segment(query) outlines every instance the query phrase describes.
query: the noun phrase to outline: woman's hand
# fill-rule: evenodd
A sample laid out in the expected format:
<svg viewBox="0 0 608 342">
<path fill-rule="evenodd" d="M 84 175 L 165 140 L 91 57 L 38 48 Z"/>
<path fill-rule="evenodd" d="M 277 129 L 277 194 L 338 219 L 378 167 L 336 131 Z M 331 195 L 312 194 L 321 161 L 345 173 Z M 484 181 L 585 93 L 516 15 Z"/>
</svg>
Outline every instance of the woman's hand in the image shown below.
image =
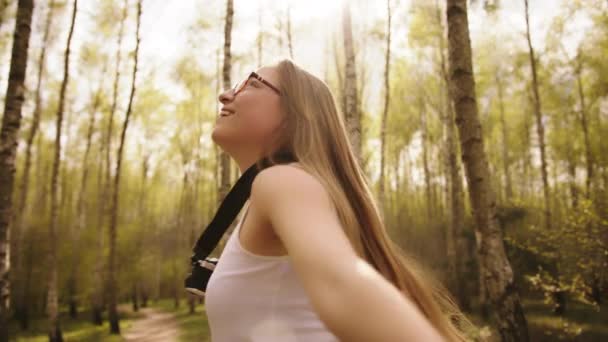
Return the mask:
<svg viewBox="0 0 608 342">
<path fill-rule="evenodd" d="M 343 230 L 328 193 L 317 179 L 304 170 L 286 165 L 277 165 L 260 171 L 252 184 L 251 203 L 260 214 L 260 218 L 269 222 L 287 250 L 294 269 L 310 299 L 313 307 L 328 329 L 342 341 L 443 341 L 442 337 L 411 301 L 364 260 L 357 255 Z"/>
</svg>

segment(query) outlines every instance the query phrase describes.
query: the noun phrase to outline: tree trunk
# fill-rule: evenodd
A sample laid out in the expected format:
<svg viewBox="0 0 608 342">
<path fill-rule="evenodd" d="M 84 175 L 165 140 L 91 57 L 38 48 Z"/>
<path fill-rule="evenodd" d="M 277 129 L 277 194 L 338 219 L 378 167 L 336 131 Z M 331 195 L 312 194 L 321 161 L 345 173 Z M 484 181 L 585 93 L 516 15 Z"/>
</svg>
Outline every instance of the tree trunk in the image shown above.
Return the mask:
<svg viewBox="0 0 608 342">
<path fill-rule="evenodd" d="M 385 59 L 384 82 L 384 87 L 385 91 L 384 96 L 384 105 L 382 117 L 380 137 L 381 141 L 380 152 L 380 174 L 378 186 L 378 191 L 379 203 L 382 215 L 386 218 L 385 207 L 386 209 L 385 186 L 385 177 L 386 141 L 386 129 L 390 97 L 390 55 L 391 33 L 391 13 L 390 0 L 387 0 L 387 27 L 386 50 Z"/>
<path fill-rule="evenodd" d="M 143 292 L 142 290 L 142 300 L 141 298 L 142 303 L 141 307 L 145 308 L 148 307 L 148 293 L 145 289 Z"/>
<path fill-rule="evenodd" d="M 438 36 L 440 72 L 443 83 L 440 89 L 441 110 L 443 111 L 442 119 L 446 133 L 445 142 L 447 173 L 447 187 L 448 205 L 450 214 L 446 234 L 446 255 L 448 263 L 448 285 L 463 309 L 469 309 L 469 301 L 465 294 L 466 281 L 464 277 L 466 264 L 468 256 L 464 234 L 464 202 L 462 179 L 460 165 L 458 161 L 458 150 L 455 139 L 454 111 L 451 102 L 451 97 L 449 85 L 448 67 L 446 57 L 445 27 L 441 14 L 442 10 L 437 0 L 435 3 L 437 24 L 441 29 Z"/>
<path fill-rule="evenodd" d="M 18 190 L 19 195 L 17 211 L 15 216 L 14 231 L 14 237 L 15 241 L 13 255 L 14 255 L 15 271 L 18 275 L 13 279 L 23 280 L 23 254 L 21 251 L 22 239 L 26 232 L 27 227 L 24 223 L 26 212 L 26 205 L 28 202 L 29 182 L 31 167 L 32 147 L 39 128 L 41 105 L 41 85 L 45 69 L 46 49 L 49 39 L 49 33 L 53 14 L 54 0 L 51 0 L 48 10 L 44 25 L 43 44 L 39 55 L 38 62 L 37 84 L 35 94 L 34 108 L 32 122 L 26 138 L 25 158 L 23 176 Z M 16 311 L 22 327 L 27 327 L 26 323 L 29 309 L 27 303 L 28 294 L 25 286 L 18 286 L 19 291 L 16 295 Z"/>
<path fill-rule="evenodd" d="M 227 0 L 226 5 L 226 16 L 224 32 L 224 57 L 222 73 L 223 81 L 223 89 L 228 90 L 231 85 L 231 38 L 234 13 L 233 0 Z M 220 174 L 220 185 L 218 190 L 217 205 L 221 203 L 230 189 L 231 183 L 231 162 L 230 157 L 226 152 L 219 148 Z M 224 236 L 217 247 L 221 248 L 224 246 L 227 240 Z"/>
<path fill-rule="evenodd" d="M 97 206 L 97 236 L 95 250 L 97 254 L 93 274 L 93 289 L 91 295 L 91 306 L 92 314 L 91 318 L 94 325 L 100 326 L 104 323 L 102 314 L 104 307 L 104 300 L 106 279 L 103 275 L 106 268 L 104 266 L 104 232 L 105 204 L 104 202 L 105 198 L 104 194 L 107 188 L 105 181 L 104 149 L 108 147 L 103 142 L 99 144 L 97 182 L 97 192 L 99 195 Z"/>
<path fill-rule="evenodd" d="M 582 81 L 582 57 L 579 49 L 579 54 L 577 57 L 577 66 L 575 71 L 576 75 L 580 110 L 580 122 L 583 133 L 584 139 L 586 169 L 586 195 L 587 199 L 591 199 L 591 186 L 593 181 L 594 171 L 594 160 L 589 137 L 589 131 L 587 114 L 585 98 Z"/>
<path fill-rule="evenodd" d="M 259 30 L 258 35 L 256 41 L 257 50 L 257 54 L 258 62 L 257 60 L 258 67 L 261 67 L 263 62 L 263 47 L 264 37 L 263 22 L 262 17 L 263 13 L 262 6 L 263 5 L 259 4 L 258 13 L 258 22 Z"/>
<path fill-rule="evenodd" d="M 293 46 L 292 38 L 291 19 L 291 5 L 288 1 L 287 6 L 287 11 L 286 15 L 287 19 L 286 28 L 287 34 L 287 38 L 289 53 L 291 59 L 294 59 Z"/>
<path fill-rule="evenodd" d="M 567 148 L 567 160 L 568 182 L 571 199 L 571 208 L 575 210 L 578 206 L 578 187 L 576 183 L 576 164 L 574 156 L 574 152 L 571 146 L 567 144 L 566 150 Z"/>
<path fill-rule="evenodd" d="M 132 85 L 128 104 L 122 129 L 116 163 L 112 193 L 112 202 L 109 231 L 109 246 L 108 273 L 108 316 L 110 324 L 110 334 L 120 334 L 119 318 L 117 311 L 117 300 L 118 290 L 116 280 L 116 252 L 117 230 L 119 204 L 120 182 L 121 170 L 123 154 L 127 131 L 132 111 L 132 107 L 136 89 L 136 80 L 140 42 L 140 30 L 142 7 L 142 0 L 138 0 L 137 5 L 137 19 L 135 36 L 136 40 L 132 78 Z"/>
<path fill-rule="evenodd" d="M 138 212 L 140 219 L 140 226 L 146 229 L 149 227 L 149 222 L 147 214 L 147 191 L 148 189 L 147 184 L 149 167 L 150 153 L 144 152 L 142 163 L 142 173 L 141 178 L 142 182 L 140 191 Z M 138 268 L 135 275 L 136 297 L 135 302 L 141 297 L 141 303 L 140 307 L 146 307 L 147 293 L 149 290 L 148 273 L 141 274 Z M 143 255 L 142 251 L 143 247 L 146 243 L 143 239 L 137 239 L 136 244 L 136 251 L 138 256 Z M 142 283 L 142 277 L 144 281 Z"/>
<path fill-rule="evenodd" d="M 344 38 L 345 66 L 344 92 L 345 96 L 345 111 L 344 115 L 348 132 L 353 150 L 360 164 L 363 165 L 361 151 L 361 117 L 358 105 L 359 103 L 357 93 L 357 77 L 355 55 L 352 35 L 351 18 L 351 13 L 349 4 L 345 1 L 343 11 L 343 20 L 342 25 Z"/>
<path fill-rule="evenodd" d="M 425 204 L 427 216 L 427 220 L 431 220 L 433 213 L 432 206 L 432 190 L 430 180 L 430 175 L 428 151 L 428 134 L 426 106 L 422 98 L 420 98 L 419 101 L 420 118 L 421 128 L 421 137 L 422 155 L 423 169 L 425 188 Z"/>
<path fill-rule="evenodd" d="M 546 151 L 542 110 L 537 74 L 537 67 L 535 55 L 531 40 L 529 17 L 529 0 L 524 0 L 525 7 L 526 35 L 529 51 L 530 62 L 532 77 L 532 90 L 534 109 L 539 146 L 541 163 L 541 171 L 543 187 L 545 221 L 544 226 L 547 231 L 552 230 L 552 216 L 549 180 L 548 179 L 548 169 Z M 554 294 L 554 298 L 556 305 L 554 312 L 558 314 L 564 313 L 565 307 L 565 301 L 566 297 L 564 291 L 560 288 L 559 281 L 559 267 L 557 261 L 551 268 L 550 272 L 556 281 L 554 285 L 558 288 Z"/>
<path fill-rule="evenodd" d="M 133 312 L 137 312 L 139 311 L 138 294 L 138 288 L 137 281 L 134 281 L 132 285 L 132 291 L 131 295 L 132 307 Z"/>
<path fill-rule="evenodd" d="M 33 7 L 33 0 L 18 0 L 17 15 L 14 33 L 8 82 L 4 106 L 4 113 L 2 119 L 2 127 L 0 133 L 0 340 L 8 341 L 8 326 L 10 295 L 10 231 L 12 216 L 12 202 L 18 137 L 22 116 L 21 112 L 25 94 L 25 80 Z"/>
<path fill-rule="evenodd" d="M 469 307 L 469 302 L 466 297 L 465 288 L 466 287 L 464 275 L 468 256 L 464 234 L 464 200 L 461 168 L 458 157 L 458 149 L 455 134 L 454 112 L 450 102 L 449 90 L 447 95 L 446 120 L 446 141 L 449 176 L 449 194 L 450 218 L 449 229 L 451 234 L 448 238 L 452 247 L 452 256 L 448 255 L 453 272 L 452 287 L 454 293 L 458 299 L 461 306 L 465 309 Z M 445 85 L 449 88 L 449 83 Z"/>
<path fill-rule="evenodd" d="M 498 98 L 500 110 L 500 120 L 502 140 L 502 148 L 503 170 L 504 175 L 505 179 L 505 198 L 507 202 L 511 201 L 513 196 L 512 183 L 510 172 L 509 146 L 508 133 L 507 125 L 505 117 L 504 98 L 503 87 L 503 83 L 502 79 L 499 75 L 499 71 L 497 70 L 495 75 L 495 79 L 497 87 L 498 94 Z"/>
<path fill-rule="evenodd" d="M 530 62 L 532 77 L 532 86 L 534 110 L 537 132 L 539 140 L 539 145 L 541 161 L 541 170 L 543 186 L 545 221 L 545 228 L 550 230 L 552 226 L 551 217 L 550 194 L 550 189 L 548 181 L 548 170 L 545 143 L 544 126 L 542 115 L 541 106 L 537 76 L 537 68 L 534 50 L 531 42 L 529 18 L 528 0 L 524 0 L 525 6 L 526 34 L 528 45 Z"/>
<path fill-rule="evenodd" d="M 339 97 L 340 109 L 343 115 L 346 115 L 346 101 L 344 81 L 344 77 L 342 73 L 344 69 L 340 61 L 339 54 L 338 42 L 335 34 L 332 39 L 332 44 L 334 60 L 336 74 L 337 84 L 339 91 Z"/>
<path fill-rule="evenodd" d="M 234 14 L 233 0 L 227 0 L 226 16 L 224 36 L 224 60 L 222 72 L 223 84 L 223 89 L 228 90 L 231 84 L 231 38 Z M 232 181 L 232 164 L 234 163 L 226 152 L 219 148 L 220 153 L 219 157 L 220 163 L 220 186 L 218 190 L 217 205 L 221 203 L 227 194 L 231 187 Z M 215 250 L 222 250 L 227 242 L 228 234 L 225 234 L 220 241 Z M 231 232 L 231 228 L 229 228 L 227 232 Z M 233 227 L 234 223 L 230 226 Z"/>
<path fill-rule="evenodd" d="M 80 275 L 81 249 L 77 247 L 81 245 L 81 233 L 85 230 L 87 218 L 85 214 L 86 206 L 87 202 L 85 198 L 89 175 L 89 158 L 91 147 L 93 134 L 95 126 L 95 115 L 97 110 L 100 105 L 103 88 L 102 86 L 105 75 L 107 64 L 104 64 L 99 87 L 95 93 L 91 109 L 87 132 L 85 151 L 82 162 L 82 173 L 76 202 L 76 224 L 75 231 L 71 234 L 73 250 L 72 255 L 72 261 L 69 279 L 71 318 L 76 318 L 78 290 L 77 281 L 79 273 Z"/>
<path fill-rule="evenodd" d="M 524 115 L 523 122 L 523 131 L 522 142 L 525 147 L 523 151 L 524 155 L 522 159 L 522 169 L 523 177 L 521 177 L 520 192 L 520 197 L 529 197 L 532 186 L 532 180 L 530 176 L 532 172 L 532 166 L 531 145 L 532 147 L 531 138 L 531 117 L 528 115 Z M 529 85 L 526 89 L 529 104 L 533 103 L 533 99 Z"/>
<path fill-rule="evenodd" d="M 100 152 L 105 155 L 105 159 L 103 171 L 103 185 L 100 192 L 98 219 L 98 257 L 96 261 L 96 267 L 97 271 L 94 276 L 97 280 L 95 283 L 97 287 L 93 305 L 93 322 L 97 325 L 101 325 L 103 321 L 102 311 L 106 305 L 108 293 L 108 276 L 109 265 L 103 265 L 104 253 L 104 225 L 105 221 L 109 216 L 110 207 L 108 203 L 111 192 L 111 154 L 114 120 L 114 116 L 117 106 L 118 88 L 120 77 L 121 53 L 121 49 L 124 30 L 124 25 L 127 15 L 128 2 L 125 0 L 122 11 L 117 40 L 117 48 L 115 57 L 116 65 L 113 86 L 113 92 L 111 105 L 109 115 L 108 124 L 104 138 L 104 142 L 100 147 Z"/>
<path fill-rule="evenodd" d="M 528 341 L 527 325 L 514 282 L 512 269 L 505 252 L 503 238 L 496 213 L 496 204 L 490 184 L 490 177 L 476 101 L 475 86 L 473 71 L 466 0 L 447 0 L 449 69 L 451 93 L 454 106 L 462 153 L 475 221 L 476 237 L 480 267 L 487 295 L 494 308 L 495 322 L 502 341 Z"/>
<path fill-rule="evenodd" d="M 283 21 L 283 14 L 280 9 L 277 9 L 275 13 L 276 13 L 276 17 L 275 28 L 277 33 L 276 35 L 277 43 L 278 52 L 282 55 L 284 52 Z"/>
<path fill-rule="evenodd" d="M 47 307 L 49 319 L 49 337 L 50 341 L 62 341 L 63 339 L 60 327 L 58 302 L 57 249 L 57 230 L 59 222 L 58 182 L 61 152 L 61 140 L 62 124 L 64 112 L 65 95 L 69 79 L 69 63 L 70 51 L 76 17 L 78 0 L 74 0 L 74 4 L 71 23 L 68 37 L 64 60 L 64 72 L 59 97 L 59 101 L 57 113 L 54 158 L 52 169 L 51 188 L 51 222 L 49 228 L 49 252 L 48 263 L 50 267 L 49 273 L 48 288 Z"/>
</svg>

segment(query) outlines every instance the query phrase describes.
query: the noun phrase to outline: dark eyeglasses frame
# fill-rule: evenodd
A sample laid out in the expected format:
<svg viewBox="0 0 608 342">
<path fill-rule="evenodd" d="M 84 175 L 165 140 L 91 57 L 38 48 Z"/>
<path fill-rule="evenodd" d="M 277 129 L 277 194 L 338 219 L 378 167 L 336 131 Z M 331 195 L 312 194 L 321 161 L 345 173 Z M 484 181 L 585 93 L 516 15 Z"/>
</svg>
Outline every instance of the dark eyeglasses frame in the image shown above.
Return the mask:
<svg viewBox="0 0 608 342">
<path fill-rule="evenodd" d="M 251 78 L 254 78 L 258 80 L 269 87 L 275 92 L 279 95 L 281 95 L 281 93 L 279 89 L 263 78 L 258 74 L 256 72 L 252 71 L 245 80 L 241 81 L 234 86 L 233 88 L 234 96 L 236 96 L 247 84 Z"/>
</svg>

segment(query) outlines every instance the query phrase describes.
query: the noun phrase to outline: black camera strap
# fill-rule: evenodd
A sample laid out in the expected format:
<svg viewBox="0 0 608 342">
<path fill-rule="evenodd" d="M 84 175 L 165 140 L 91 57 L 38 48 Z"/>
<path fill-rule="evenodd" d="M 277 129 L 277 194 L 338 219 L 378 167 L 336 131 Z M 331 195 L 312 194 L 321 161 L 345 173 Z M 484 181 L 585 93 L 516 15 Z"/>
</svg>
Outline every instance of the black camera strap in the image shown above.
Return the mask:
<svg viewBox="0 0 608 342">
<path fill-rule="evenodd" d="M 267 162 L 268 158 L 264 158 L 261 167 L 258 167 L 258 163 L 255 163 L 246 170 L 239 178 L 221 203 L 213 218 L 201 235 L 193 248 L 194 253 L 191 258 L 192 264 L 204 259 L 213 251 L 230 225 L 235 219 L 250 196 L 252 183 L 259 171 L 264 168 L 270 166 Z M 282 163 L 297 161 L 291 153 L 285 153 L 280 155 L 274 156 Z"/>
</svg>

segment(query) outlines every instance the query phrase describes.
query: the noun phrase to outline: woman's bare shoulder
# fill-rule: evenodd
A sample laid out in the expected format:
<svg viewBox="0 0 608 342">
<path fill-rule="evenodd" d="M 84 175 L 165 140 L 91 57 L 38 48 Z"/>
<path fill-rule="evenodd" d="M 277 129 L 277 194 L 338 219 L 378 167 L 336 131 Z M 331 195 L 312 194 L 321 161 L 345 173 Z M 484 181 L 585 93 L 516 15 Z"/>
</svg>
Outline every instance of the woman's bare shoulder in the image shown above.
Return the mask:
<svg viewBox="0 0 608 342">
<path fill-rule="evenodd" d="M 283 196 L 291 196 L 296 195 L 310 199 L 328 199 L 328 194 L 323 185 L 312 173 L 306 170 L 304 166 L 297 162 L 286 164 L 280 164 L 269 167 L 260 171 L 254 180 L 252 186 L 252 198 L 257 193 L 263 193 L 267 196 L 269 195 L 275 199 L 283 198 Z"/>
</svg>

